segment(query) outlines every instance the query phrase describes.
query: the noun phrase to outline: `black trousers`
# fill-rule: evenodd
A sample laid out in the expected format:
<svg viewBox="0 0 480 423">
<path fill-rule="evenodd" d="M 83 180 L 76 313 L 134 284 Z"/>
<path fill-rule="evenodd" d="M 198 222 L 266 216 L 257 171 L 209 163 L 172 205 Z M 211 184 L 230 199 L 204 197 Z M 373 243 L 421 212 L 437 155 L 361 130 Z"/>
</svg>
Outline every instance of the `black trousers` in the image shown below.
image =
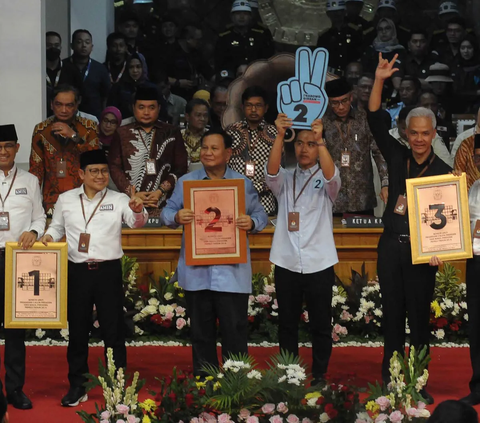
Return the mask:
<svg viewBox="0 0 480 423">
<path fill-rule="evenodd" d="M 319 272 L 308 274 L 297 273 L 275 265 L 275 279 L 279 318 L 279 343 L 280 349 L 286 350 L 298 356 L 298 327 L 301 314 L 303 301 L 306 301 L 309 319 L 309 328 L 312 345 L 312 375 L 314 379 L 321 379 L 327 371 L 328 365 L 332 350 L 332 306 L 332 287 L 334 283 L 334 273 L 333 266 Z"/>
<path fill-rule="evenodd" d="M 92 315 L 93 307 L 95 303 L 102 337 L 105 344 L 105 354 L 108 347 L 113 349 L 115 364 L 117 368 L 126 367 L 126 353 L 123 309 L 124 295 L 122 283 L 122 276 L 120 259 L 98 263 L 98 269 L 89 270 L 86 263 L 77 264 L 69 261 L 68 274 L 68 305 L 69 339 L 67 351 L 67 358 L 69 366 L 69 372 L 68 376 L 71 388 L 81 387 L 87 380 L 83 375 L 89 371 L 88 364 L 88 348 L 89 336 L 92 325 Z"/>
<path fill-rule="evenodd" d="M 221 292 L 206 290 L 184 292 L 187 304 L 187 311 L 190 318 L 192 350 L 194 374 L 204 376 L 205 374 L 201 370 L 204 364 L 218 366 L 218 361 L 216 344 L 217 336 L 217 320 L 218 318 L 222 341 L 222 356 L 227 357 L 231 354 L 248 353 L 247 341 L 248 317 L 247 313 L 248 307 L 248 294 Z"/>
<path fill-rule="evenodd" d="M 480 394 L 480 256 L 474 256 L 473 258 L 467 260 L 466 281 L 467 287 L 467 300 L 469 323 L 469 333 L 470 355 L 473 373 L 469 384 L 471 392 L 478 393 Z"/>
<path fill-rule="evenodd" d="M 414 346 L 417 351 L 429 343 L 430 332 L 429 327 L 430 309 L 435 283 L 435 275 L 438 268 L 426 264 L 412 265 L 411 246 L 409 242 L 400 242 L 397 235 L 385 233 L 381 236 L 378 246 L 378 253 L 377 270 L 382 295 L 383 321 L 382 326 L 384 338 L 384 356 L 382 366 L 382 378 L 384 382 L 389 383 L 390 379 L 389 367 L 391 358 L 395 350 L 404 355 L 405 341 L 405 324 L 407 313 L 410 330 L 410 345 Z"/>
<path fill-rule="evenodd" d="M 4 363 L 6 372 L 5 379 L 5 386 L 7 394 L 11 393 L 16 390 L 23 389 L 25 381 L 25 360 L 26 356 L 25 341 L 25 329 L 4 329 L 5 341 Z M 5 286 L 5 258 L 4 251 L 0 251 L 0 311 L 1 315 L 0 319 L 2 323 L 4 322 Z M 2 385 L 0 381 L 0 389 L 2 389 Z"/>
</svg>

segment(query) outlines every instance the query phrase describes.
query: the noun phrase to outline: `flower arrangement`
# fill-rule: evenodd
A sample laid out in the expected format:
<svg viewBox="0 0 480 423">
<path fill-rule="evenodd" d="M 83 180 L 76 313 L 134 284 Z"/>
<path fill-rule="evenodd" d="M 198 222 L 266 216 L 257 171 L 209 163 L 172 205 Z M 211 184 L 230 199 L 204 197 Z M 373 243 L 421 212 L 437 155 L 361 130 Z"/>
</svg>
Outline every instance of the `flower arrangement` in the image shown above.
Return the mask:
<svg viewBox="0 0 480 423">
<path fill-rule="evenodd" d="M 430 358 L 427 353 L 427 347 L 424 347 L 418 354 L 412 346 L 408 356 L 401 357 L 396 351 L 390 361 L 390 383 L 386 386 L 378 384 L 374 385 L 369 384 L 370 392 L 364 411 L 358 413 L 356 423 L 390 422 L 395 423 L 409 421 L 417 422 L 424 421 L 431 415 L 425 407 L 425 402 L 422 396 L 422 390 L 426 385 L 428 378 L 428 371 L 426 368 Z"/>
<path fill-rule="evenodd" d="M 99 376 L 97 377 L 91 374 L 87 375 L 90 381 L 86 384 L 87 391 L 97 386 L 102 386 L 105 405 L 100 409 L 96 403 L 96 413 L 90 414 L 85 411 L 81 411 L 77 412 L 84 422 L 89 423 L 95 423 L 97 418 L 101 423 L 139 423 L 140 419 L 141 411 L 138 404 L 138 392 L 144 386 L 145 380 L 139 380 L 139 373 L 135 372 L 131 385 L 126 387 L 126 379 L 122 368 L 117 369 L 114 362 L 112 348 L 107 348 L 107 370 L 99 359 Z"/>
</svg>

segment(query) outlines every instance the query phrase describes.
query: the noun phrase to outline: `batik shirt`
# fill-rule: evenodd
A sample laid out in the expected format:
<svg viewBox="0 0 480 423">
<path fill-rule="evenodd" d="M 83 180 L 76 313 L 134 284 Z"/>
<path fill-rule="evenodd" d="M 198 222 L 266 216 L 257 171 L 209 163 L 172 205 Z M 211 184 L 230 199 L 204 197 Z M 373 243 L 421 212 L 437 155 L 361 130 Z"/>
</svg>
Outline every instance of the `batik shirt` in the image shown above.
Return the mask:
<svg viewBox="0 0 480 423">
<path fill-rule="evenodd" d="M 329 111 L 323 118 L 324 132 L 329 151 L 335 164 L 340 171 L 341 183 L 341 188 L 334 204 L 334 213 L 356 212 L 372 209 L 376 206 L 376 196 L 374 188 L 371 156 L 373 156 L 379 172 L 382 187 L 388 186 L 388 176 L 386 163 L 377 146 L 368 126 L 366 114 L 363 110 L 352 110 L 345 121 L 340 120 L 333 112 Z M 350 167 L 341 167 L 341 161 L 342 152 L 346 150 L 350 153 Z"/>
<path fill-rule="evenodd" d="M 228 165 L 235 171 L 245 175 L 246 171 L 246 162 L 251 161 L 255 162 L 255 172 L 254 176 L 249 178 L 253 183 L 259 195 L 262 204 L 267 214 L 272 214 L 276 212 L 276 203 L 274 195 L 265 183 L 265 178 L 264 169 L 277 134 L 275 126 L 267 124 L 264 120 L 256 129 L 249 129 L 246 119 L 230 125 L 226 128 L 226 132 L 233 138 L 232 155 Z"/>
<path fill-rule="evenodd" d="M 54 206 L 60 194 L 74 188 L 78 188 L 82 183 L 79 173 L 79 156 L 83 152 L 100 148 L 99 144 L 97 126 L 95 122 L 77 115 L 70 126 L 81 138 L 81 142 L 77 143 L 70 139 L 52 133 L 52 126 L 56 121 L 55 115 L 49 118 L 35 126 L 32 138 L 32 143 L 29 172 L 37 176 L 41 187 L 43 183 L 43 205 L 48 215 L 52 215 Z M 64 178 L 58 178 L 57 173 L 57 164 L 60 160 L 66 162 Z"/>
</svg>

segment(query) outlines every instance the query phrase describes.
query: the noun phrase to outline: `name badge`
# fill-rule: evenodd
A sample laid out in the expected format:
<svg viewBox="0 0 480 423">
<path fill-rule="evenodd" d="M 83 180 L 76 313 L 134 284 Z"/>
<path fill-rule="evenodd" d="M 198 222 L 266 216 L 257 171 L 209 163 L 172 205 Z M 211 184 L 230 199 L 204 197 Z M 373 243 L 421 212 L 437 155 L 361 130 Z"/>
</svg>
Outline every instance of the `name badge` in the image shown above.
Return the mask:
<svg viewBox="0 0 480 423">
<path fill-rule="evenodd" d="M 156 164 L 155 160 L 151 159 L 148 159 L 146 162 L 146 171 L 147 175 L 152 176 L 157 175 Z"/>
<path fill-rule="evenodd" d="M 475 229 L 474 227 L 473 237 L 477 239 L 479 239 L 480 237 L 480 220 L 476 220 Z"/>
<path fill-rule="evenodd" d="M 78 251 L 84 253 L 88 253 L 89 247 L 90 238 L 90 234 L 86 233 L 81 233 L 79 238 Z"/>
<path fill-rule="evenodd" d="M 248 177 L 254 177 L 255 175 L 255 162 L 251 161 L 247 161 L 245 165 L 245 175 Z"/>
<path fill-rule="evenodd" d="M 341 167 L 348 168 L 350 167 L 350 161 L 351 163 L 350 157 L 351 159 L 350 152 L 348 151 L 343 151 L 341 154 Z"/>
<path fill-rule="evenodd" d="M 15 194 L 18 195 L 27 195 L 27 189 L 25 188 L 18 188 L 20 189 L 15 189 Z"/>
<path fill-rule="evenodd" d="M 104 204 L 106 205 L 101 205 L 99 210 L 102 211 L 113 211 L 114 209 L 114 205 L 112 204 Z"/>
<path fill-rule="evenodd" d="M 394 209 L 394 213 L 401 215 L 405 215 L 407 208 L 407 200 L 405 195 L 399 195 L 397 202 Z"/>
<path fill-rule="evenodd" d="M 66 161 L 62 160 L 58 160 L 57 163 L 56 170 L 56 174 L 57 178 L 65 178 L 66 176 L 66 172 L 67 168 L 66 165 Z"/>
<path fill-rule="evenodd" d="M 299 212 L 289 212 L 288 215 L 288 230 L 293 232 L 294 231 L 299 231 L 299 223 L 300 225 L 299 216 Z"/>
<path fill-rule="evenodd" d="M 0 212 L 0 231 L 7 231 L 10 229 L 9 218 L 9 212 Z"/>
</svg>

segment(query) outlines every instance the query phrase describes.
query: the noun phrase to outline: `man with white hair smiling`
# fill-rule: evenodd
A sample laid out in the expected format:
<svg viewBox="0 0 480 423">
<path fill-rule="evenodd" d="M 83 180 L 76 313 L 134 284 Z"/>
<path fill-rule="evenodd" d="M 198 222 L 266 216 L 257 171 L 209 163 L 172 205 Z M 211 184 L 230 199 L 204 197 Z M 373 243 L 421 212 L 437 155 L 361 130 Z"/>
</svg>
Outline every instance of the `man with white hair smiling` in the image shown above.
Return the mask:
<svg viewBox="0 0 480 423">
<path fill-rule="evenodd" d="M 389 177 L 389 194 L 385 212 L 383 216 L 384 230 L 379 242 L 378 251 L 377 271 L 381 288 L 383 312 L 384 356 L 382 367 L 382 379 L 387 385 L 390 381 L 389 366 L 390 359 L 396 350 L 403 355 L 405 340 L 405 320 L 408 312 L 410 331 L 410 344 L 418 350 L 429 345 L 429 335 L 430 304 L 434 290 L 437 267 L 442 262 L 434 255 L 428 264 L 412 265 L 406 193 L 406 179 L 419 177 L 445 174 L 450 172 L 452 168 L 435 155 L 432 148 L 432 141 L 436 134 L 436 118 L 431 110 L 421 107 L 413 109 L 408 115 L 406 121 L 406 132 L 410 149 L 397 142 L 389 133 L 381 107 L 381 96 L 384 83 L 397 69 L 393 68 L 397 55 L 389 62 L 380 55 L 373 88 L 369 102 L 368 120 L 371 131 L 387 164 Z M 423 389 L 419 392 L 428 403 L 433 403 L 432 396 Z"/>
</svg>

